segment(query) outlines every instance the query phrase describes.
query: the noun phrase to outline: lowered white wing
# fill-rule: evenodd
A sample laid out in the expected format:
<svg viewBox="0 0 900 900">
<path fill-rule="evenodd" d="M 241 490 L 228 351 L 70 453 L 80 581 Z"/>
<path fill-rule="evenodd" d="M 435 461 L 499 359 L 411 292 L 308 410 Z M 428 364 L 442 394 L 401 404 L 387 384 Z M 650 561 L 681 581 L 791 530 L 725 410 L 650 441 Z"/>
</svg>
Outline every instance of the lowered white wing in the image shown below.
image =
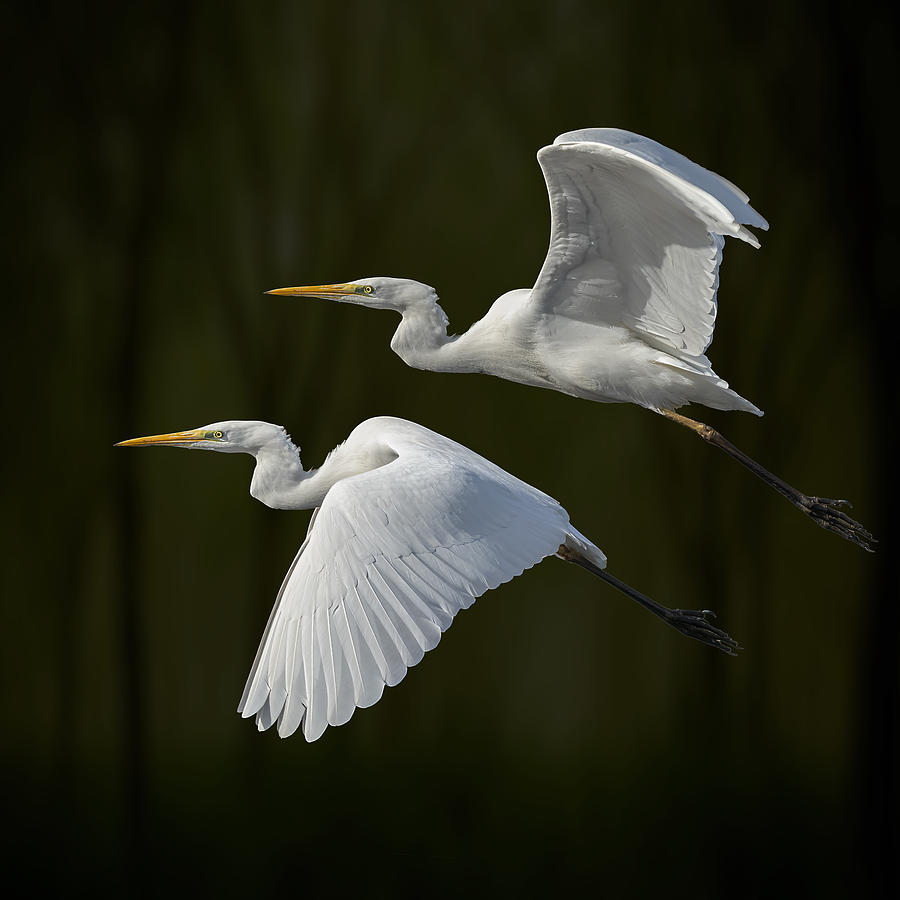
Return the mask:
<svg viewBox="0 0 900 900">
<path fill-rule="evenodd" d="M 515 577 L 558 549 L 568 538 L 603 565 L 604 555 L 570 526 L 567 513 L 555 501 L 451 440 L 429 433 L 429 441 L 384 440 L 398 458 L 384 466 L 340 481 L 328 492 L 283 583 L 238 708 L 245 717 L 255 714 L 261 731 L 277 722 L 280 736 L 290 736 L 302 723 L 306 740 L 316 740 L 328 726 L 347 723 L 356 708 L 370 706 L 380 699 L 385 685 L 396 685 L 427 651 L 435 647 L 459 610 L 466 608 L 481 594 Z"/>
<path fill-rule="evenodd" d="M 575 309 L 603 324 L 628 326 L 657 348 L 695 357 L 701 356 L 711 341 L 715 323 L 718 274 L 725 234 L 738 237 L 758 248 L 757 238 L 742 225 L 768 228 L 767 222 L 747 204 L 748 197 L 728 181 L 650 139 L 617 129 L 588 129 L 561 134 L 554 143 L 537 153 L 549 191 L 552 218 L 550 248 L 532 293 L 532 300 L 545 310 L 564 315 Z"/>
</svg>

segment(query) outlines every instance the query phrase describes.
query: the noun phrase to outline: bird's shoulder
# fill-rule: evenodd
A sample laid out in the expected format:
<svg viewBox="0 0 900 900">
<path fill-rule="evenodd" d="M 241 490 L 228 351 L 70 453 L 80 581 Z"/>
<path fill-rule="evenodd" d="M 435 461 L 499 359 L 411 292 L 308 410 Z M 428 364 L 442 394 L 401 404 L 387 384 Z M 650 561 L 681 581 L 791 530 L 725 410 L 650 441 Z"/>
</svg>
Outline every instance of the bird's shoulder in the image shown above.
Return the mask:
<svg viewBox="0 0 900 900">
<path fill-rule="evenodd" d="M 342 447 L 342 452 L 367 455 L 379 463 L 373 469 L 380 469 L 388 463 L 398 463 L 388 472 L 380 473 L 382 477 L 408 483 L 415 479 L 416 473 L 426 474 L 439 469 L 474 470 L 482 468 L 487 461 L 464 446 L 415 422 L 392 416 L 378 416 L 363 421 L 351 433 Z"/>
<path fill-rule="evenodd" d="M 358 424 L 348 437 L 347 444 L 357 444 L 379 442 L 393 447 L 398 452 L 448 440 L 417 423 L 397 417 L 383 415 L 369 418 Z"/>
<path fill-rule="evenodd" d="M 482 492 L 500 489 L 504 493 L 519 493 L 556 506 L 555 501 L 469 448 L 417 423 L 390 416 L 378 416 L 360 423 L 344 445 L 356 453 L 365 447 L 370 455 L 381 451 L 385 462 L 369 471 L 336 484 L 329 493 L 329 502 L 355 503 L 363 493 L 370 496 L 383 493 L 394 498 L 392 502 L 401 502 L 402 497 L 431 497 L 434 502 L 453 505 Z M 443 499 L 438 502 L 436 494 L 441 494 Z"/>
</svg>

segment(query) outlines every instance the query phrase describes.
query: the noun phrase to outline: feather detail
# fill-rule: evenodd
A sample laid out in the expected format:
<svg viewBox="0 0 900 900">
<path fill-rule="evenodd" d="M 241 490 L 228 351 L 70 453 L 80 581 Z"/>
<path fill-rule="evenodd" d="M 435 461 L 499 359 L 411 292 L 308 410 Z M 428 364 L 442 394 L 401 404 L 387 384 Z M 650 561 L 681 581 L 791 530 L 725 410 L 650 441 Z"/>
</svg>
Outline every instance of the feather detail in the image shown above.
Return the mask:
<svg viewBox="0 0 900 900">
<path fill-rule="evenodd" d="M 376 704 L 386 686 L 396 685 L 439 641 L 459 610 L 469 607 L 480 594 L 511 579 L 557 550 L 571 530 L 565 511 L 550 498 L 458 444 L 404 420 L 381 418 L 361 424 L 342 447 L 342 458 L 365 458 L 365 442 L 378 444 L 369 455 L 379 463 L 370 470 L 341 479 L 327 493 L 282 586 L 239 707 L 245 716 L 256 714 L 260 730 L 277 724 L 279 736 L 286 737 L 301 728 L 307 740 L 316 740 L 328 726 L 346 723 L 356 708 Z"/>
</svg>

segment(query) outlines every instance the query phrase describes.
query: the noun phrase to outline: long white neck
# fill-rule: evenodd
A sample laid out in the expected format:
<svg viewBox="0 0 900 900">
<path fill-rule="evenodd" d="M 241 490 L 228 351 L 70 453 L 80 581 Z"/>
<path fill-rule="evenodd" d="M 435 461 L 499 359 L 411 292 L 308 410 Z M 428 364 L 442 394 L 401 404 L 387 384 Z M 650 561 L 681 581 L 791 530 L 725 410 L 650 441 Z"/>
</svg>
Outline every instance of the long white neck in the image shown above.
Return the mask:
<svg viewBox="0 0 900 900">
<path fill-rule="evenodd" d="M 254 453 L 256 463 L 249 491 L 253 497 L 271 508 L 280 509 L 308 509 L 320 506 L 329 490 L 342 479 L 370 470 L 388 462 L 392 457 L 366 447 L 357 448 L 340 445 L 328 457 L 320 468 L 307 471 L 303 469 L 297 447 L 284 435 L 282 439 L 272 440 Z"/>
<path fill-rule="evenodd" d="M 533 326 L 527 306 L 530 290 L 520 289 L 505 293 L 494 302 L 484 317 L 475 323 L 462 335 L 447 336 L 448 318 L 435 299 L 402 310 L 402 320 L 391 341 L 391 347 L 407 364 L 415 368 L 443 372 L 481 372 L 528 384 L 550 386 L 540 360 L 535 359 L 528 346 Z"/>
<path fill-rule="evenodd" d="M 406 364 L 414 368 L 435 371 L 465 371 L 455 352 L 459 337 L 447 335 L 448 319 L 442 308 L 435 302 L 426 304 L 419 303 L 402 311 L 402 320 L 391 340 L 391 349 L 403 359 Z"/>
</svg>

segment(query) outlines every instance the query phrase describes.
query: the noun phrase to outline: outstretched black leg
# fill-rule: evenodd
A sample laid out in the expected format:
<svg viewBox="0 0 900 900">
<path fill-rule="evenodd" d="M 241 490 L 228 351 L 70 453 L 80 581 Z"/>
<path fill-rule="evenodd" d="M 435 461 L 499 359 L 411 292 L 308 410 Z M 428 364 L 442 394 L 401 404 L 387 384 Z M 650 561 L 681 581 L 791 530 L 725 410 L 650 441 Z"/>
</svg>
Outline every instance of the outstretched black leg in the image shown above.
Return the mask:
<svg viewBox="0 0 900 900">
<path fill-rule="evenodd" d="M 874 544 L 878 542 L 864 527 L 846 514 L 843 510 L 851 508 L 851 504 L 845 500 L 837 500 L 805 495 L 764 468 L 732 444 L 714 429 L 707 425 L 669 410 L 659 410 L 661 415 L 697 433 L 702 439 L 725 452 L 750 470 L 808 516 L 821 527 L 834 533 L 870 552 L 874 552 Z"/>
<path fill-rule="evenodd" d="M 631 598 L 642 606 L 685 635 L 734 656 L 737 650 L 742 649 L 727 633 L 711 624 L 708 618 L 715 618 L 715 614 L 710 610 L 693 610 L 671 609 L 652 600 L 584 558 L 579 552 L 564 545 L 560 545 L 557 555 L 588 570 Z"/>
</svg>

